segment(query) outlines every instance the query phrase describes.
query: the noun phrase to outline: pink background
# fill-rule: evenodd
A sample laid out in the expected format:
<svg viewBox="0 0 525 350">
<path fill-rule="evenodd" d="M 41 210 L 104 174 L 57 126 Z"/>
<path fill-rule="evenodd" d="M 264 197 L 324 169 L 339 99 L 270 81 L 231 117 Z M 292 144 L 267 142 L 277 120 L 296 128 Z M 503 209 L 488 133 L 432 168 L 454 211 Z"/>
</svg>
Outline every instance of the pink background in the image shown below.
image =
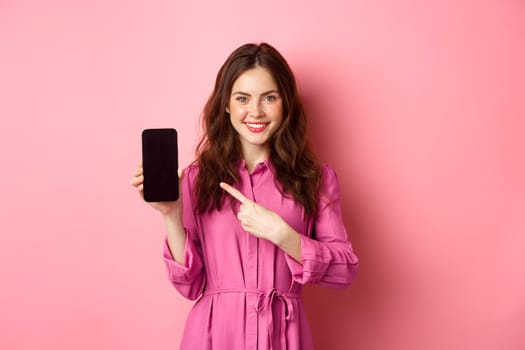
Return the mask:
<svg viewBox="0 0 525 350">
<path fill-rule="evenodd" d="M 518 0 L 468 1 L 418 1 L 414 0 L 332 1 L 315 2 L 270 0 L 265 2 L 133 1 L 17 1 L 0 1 L 1 230 L 0 239 L 0 349 L 177 349 L 185 317 L 191 305 L 169 285 L 160 254 L 164 234 L 160 215 L 143 204 L 128 182 L 140 156 L 140 130 L 149 127 L 175 127 L 179 130 L 182 164 L 190 163 L 199 134 L 199 113 L 212 87 L 216 72 L 228 53 L 242 43 L 265 40 L 275 45 L 286 56 L 295 71 L 311 118 L 311 137 L 321 158 L 337 170 L 341 184 L 345 220 L 362 265 L 358 281 L 347 292 L 308 287 L 304 295 L 317 349 L 349 349 L 501 349 L 525 349 L 525 163 L 523 134 L 525 130 L 525 3 Z"/>
</svg>

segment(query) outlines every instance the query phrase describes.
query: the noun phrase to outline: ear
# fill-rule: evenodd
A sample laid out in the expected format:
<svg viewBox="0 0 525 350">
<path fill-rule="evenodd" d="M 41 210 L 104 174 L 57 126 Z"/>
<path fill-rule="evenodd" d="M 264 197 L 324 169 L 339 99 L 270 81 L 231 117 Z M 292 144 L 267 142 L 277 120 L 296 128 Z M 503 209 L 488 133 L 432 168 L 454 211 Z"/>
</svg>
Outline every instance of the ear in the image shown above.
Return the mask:
<svg viewBox="0 0 525 350">
<path fill-rule="evenodd" d="M 226 113 L 230 114 L 230 110 L 229 106 L 226 106 L 225 109 Z"/>
</svg>

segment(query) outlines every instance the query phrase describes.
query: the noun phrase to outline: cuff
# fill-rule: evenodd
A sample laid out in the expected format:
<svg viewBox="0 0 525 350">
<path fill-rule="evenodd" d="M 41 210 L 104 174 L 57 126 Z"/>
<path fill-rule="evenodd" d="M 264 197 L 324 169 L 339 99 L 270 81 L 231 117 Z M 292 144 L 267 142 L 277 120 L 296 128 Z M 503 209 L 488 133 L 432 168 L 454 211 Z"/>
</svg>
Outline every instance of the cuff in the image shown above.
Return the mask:
<svg viewBox="0 0 525 350">
<path fill-rule="evenodd" d="M 197 250 L 191 239 L 187 236 L 184 253 L 184 264 L 181 264 L 174 260 L 168 244 L 167 237 L 164 241 L 163 254 L 165 264 L 167 268 L 170 281 L 179 284 L 190 284 L 200 275 L 202 268 L 202 263 Z"/>
<path fill-rule="evenodd" d="M 301 252 L 302 264 L 301 264 L 285 253 L 285 258 L 291 273 L 294 281 L 300 284 L 313 283 L 319 282 L 324 275 L 331 261 L 331 254 L 328 248 L 316 241 L 305 236 L 301 235 Z"/>
</svg>

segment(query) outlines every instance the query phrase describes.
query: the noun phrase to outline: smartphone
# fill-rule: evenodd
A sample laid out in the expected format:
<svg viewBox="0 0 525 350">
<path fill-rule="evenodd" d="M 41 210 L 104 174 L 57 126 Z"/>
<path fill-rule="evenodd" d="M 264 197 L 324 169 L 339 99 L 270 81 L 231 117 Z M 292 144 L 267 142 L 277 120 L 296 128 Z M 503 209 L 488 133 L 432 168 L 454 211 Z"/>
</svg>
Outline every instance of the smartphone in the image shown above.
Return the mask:
<svg viewBox="0 0 525 350">
<path fill-rule="evenodd" d="M 171 127 L 164 129 L 145 129 L 142 133 L 142 149 L 143 171 L 144 178 L 143 187 L 143 192 L 145 201 L 150 202 L 176 201 L 179 197 L 178 157 L 177 131 Z"/>
</svg>

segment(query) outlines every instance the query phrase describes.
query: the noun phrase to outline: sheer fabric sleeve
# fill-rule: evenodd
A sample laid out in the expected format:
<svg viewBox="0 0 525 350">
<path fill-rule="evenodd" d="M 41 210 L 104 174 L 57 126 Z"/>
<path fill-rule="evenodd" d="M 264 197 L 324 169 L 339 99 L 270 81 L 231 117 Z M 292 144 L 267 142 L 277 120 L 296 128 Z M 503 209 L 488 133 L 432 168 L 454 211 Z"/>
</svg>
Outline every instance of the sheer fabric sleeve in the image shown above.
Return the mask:
<svg viewBox="0 0 525 350">
<path fill-rule="evenodd" d="M 323 168 L 323 177 L 318 214 L 314 221 L 315 237 L 311 238 L 301 234 L 301 247 L 302 265 L 286 254 L 286 259 L 295 282 L 302 284 L 311 283 L 318 283 L 326 287 L 337 288 L 344 288 L 350 285 L 354 280 L 358 270 L 359 262 L 350 242 L 343 222 L 340 205 L 339 183 L 335 171 L 326 164 Z"/>
<path fill-rule="evenodd" d="M 202 255 L 202 250 L 198 234 L 198 228 L 196 216 L 194 210 L 193 194 L 191 190 L 191 184 L 195 181 L 196 171 L 195 167 L 189 167 L 185 172 L 182 181 L 182 185 L 181 192 L 183 204 L 183 223 L 186 234 L 186 239 L 184 257 L 184 265 L 180 264 L 174 260 L 166 238 L 164 239 L 163 256 L 166 265 L 169 279 L 175 288 L 185 297 L 191 300 L 197 299 L 201 294 L 205 284 L 205 274 Z"/>
</svg>

